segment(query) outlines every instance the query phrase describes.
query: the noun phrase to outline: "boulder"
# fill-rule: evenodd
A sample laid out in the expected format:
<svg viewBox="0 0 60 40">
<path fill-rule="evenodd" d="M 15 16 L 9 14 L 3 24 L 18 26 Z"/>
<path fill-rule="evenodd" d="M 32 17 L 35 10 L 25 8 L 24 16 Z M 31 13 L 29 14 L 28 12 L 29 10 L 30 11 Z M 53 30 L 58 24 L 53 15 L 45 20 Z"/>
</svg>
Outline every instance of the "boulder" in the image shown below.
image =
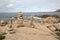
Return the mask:
<svg viewBox="0 0 60 40">
<path fill-rule="evenodd" d="M 44 18 L 41 22 L 42 23 L 49 23 L 50 24 L 57 23 L 59 21 L 54 17 L 46 17 L 48 18 Z"/>
<path fill-rule="evenodd" d="M 8 23 L 6 21 L 2 20 L 0 22 L 1 26 L 4 26 Z"/>
</svg>

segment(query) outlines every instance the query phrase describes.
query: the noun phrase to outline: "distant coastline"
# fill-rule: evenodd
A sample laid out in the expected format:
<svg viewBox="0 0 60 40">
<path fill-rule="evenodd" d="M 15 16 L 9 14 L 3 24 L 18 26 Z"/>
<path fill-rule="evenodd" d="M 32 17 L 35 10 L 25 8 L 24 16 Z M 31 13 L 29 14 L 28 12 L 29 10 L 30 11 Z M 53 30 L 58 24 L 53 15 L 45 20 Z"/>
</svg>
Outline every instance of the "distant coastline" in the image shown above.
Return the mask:
<svg viewBox="0 0 60 40">
<path fill-rule="evenodd" d="M 52 15 L 44 14 L 46 15 L 40 15 L 42 16 L 35 15 L 35 17 L 39 17 L 43 18 L 50 17 L 60 18 L 60 15 L 54 15 L 56 14 Z"/>
<path fill-rule="evenodd" d="M 23 13 L 23 15 L 28 17 L 33 16 L 41 17 L 52 16 L 59 17 L 60 19 L 60 12 L 27 12 Z M 0 13 L 0 19 L 6 20 L 10 20 L 10 17 L 14 16 L 12 17 L 17 17 L 18 13 L 16 12 L 17 13 L 12 12 L 14 13 L 10 12 L 8 13 Z"/>
</svg>

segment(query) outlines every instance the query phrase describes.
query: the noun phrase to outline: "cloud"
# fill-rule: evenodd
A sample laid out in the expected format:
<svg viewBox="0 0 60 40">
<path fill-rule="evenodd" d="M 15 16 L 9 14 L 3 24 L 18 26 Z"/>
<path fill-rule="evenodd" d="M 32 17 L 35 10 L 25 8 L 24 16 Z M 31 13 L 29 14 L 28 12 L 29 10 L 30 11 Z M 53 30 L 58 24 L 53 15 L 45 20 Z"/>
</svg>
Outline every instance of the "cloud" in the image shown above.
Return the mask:
<svg viewBox="0 0 60 40">
<path fill-rule="evenodd" d="M 60 0 L 56 1 L 58 0 L 0 0 L 0 12 L 6 12 L 4 11 L 8 12 L 13 12 L 11 11 L 16 12 L 22 10 L 25 12 L 26 10 L 26 12 L 37 11 L 52 11 L 56 9 L 60 8 Z M 3 11 L 1 11 L 2 9 Z"/>
<path fill-rule="evenodd" d="M 9 8 L 14 6 L 14 4 L 9 4 L 5 7 Z"/>
</svg>

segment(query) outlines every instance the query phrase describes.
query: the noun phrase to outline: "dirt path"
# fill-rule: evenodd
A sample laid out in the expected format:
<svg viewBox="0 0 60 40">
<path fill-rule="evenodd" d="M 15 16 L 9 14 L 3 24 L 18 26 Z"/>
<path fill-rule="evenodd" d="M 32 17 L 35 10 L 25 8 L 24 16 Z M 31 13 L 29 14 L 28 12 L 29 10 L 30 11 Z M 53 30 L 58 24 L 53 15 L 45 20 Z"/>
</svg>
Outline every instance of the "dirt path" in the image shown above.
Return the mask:
<svg viewBox="0 0 60 40">
<path fill-rule="evenodd" d="M 18 28 L 16 31 L 16 33 L 12 34 L 7 33 L 9 34 L 7 34 L 5 39 L 3 40 L 57 40 L 55 37 L 47 32 L 45 32 L 32 28 L 24 27 L 20 27 L 22 28 Z"/>
</svg>

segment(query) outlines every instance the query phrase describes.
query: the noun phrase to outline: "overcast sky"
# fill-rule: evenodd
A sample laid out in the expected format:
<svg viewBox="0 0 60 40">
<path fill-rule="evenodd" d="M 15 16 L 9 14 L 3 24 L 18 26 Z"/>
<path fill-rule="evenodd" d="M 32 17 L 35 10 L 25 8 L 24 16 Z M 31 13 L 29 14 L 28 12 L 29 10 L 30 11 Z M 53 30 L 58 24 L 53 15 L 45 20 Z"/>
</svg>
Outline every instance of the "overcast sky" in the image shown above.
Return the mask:
<svg viewBox="0 0 60 40">
<path fill-rule="evenodd" d="M 16 12 L 20 11 L 27 12 L 49 12 L 53 11 L 57 9 L 60 9 L 60 0 L 0 0 L 0 12 Z"/>
</svg>

